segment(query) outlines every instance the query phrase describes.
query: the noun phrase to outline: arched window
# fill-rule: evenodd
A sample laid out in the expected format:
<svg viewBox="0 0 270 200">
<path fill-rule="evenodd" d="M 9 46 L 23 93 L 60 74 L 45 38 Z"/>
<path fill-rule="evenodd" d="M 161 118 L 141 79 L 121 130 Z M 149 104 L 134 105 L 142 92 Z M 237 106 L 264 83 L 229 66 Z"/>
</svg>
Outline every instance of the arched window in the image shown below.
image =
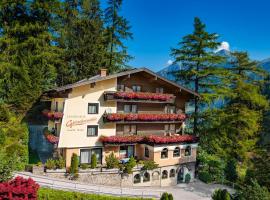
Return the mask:
<svg viewBox="0 0 270 200">
<path fill-rule="evenodd" d="M 189 146 L 188 145 L 185 149 L 185 156 L 191 156 L 191 147 Z"/>
<path fill-rule="evenodd" d="M 140 174 L 136 174 L 134 177 L 134 181 L 133 179 L 134 184 L 139 183 L 141 182 L 141 178 Z"/>
<path fill-rule="evenodd" d="M 149 158 L 149 148 L 147 147 L 145 147 L 144 156 L 148 158 Z"/>
<path fill-rule="evenodd" d="M 143 178 L 143 182 L 149 182 L 150 180 L 150 175 L 147 171 L 145 174 L 144 172 Z"/>
<path fill-rule="evenodd" d="M 167 179 L 168 177 L 168 171 L 167 170 L 163 170 L 162 173 L 162 179 Z"/>
<path fill-rule="evenodd" d="M 167 158 L 168 158 L 168 150 L 169 149 L 165 148 L 161 151 L 161 157 L 162 159 Z"/>
<path fill-rule="evenodd" d="M 159 172 L 156 171 L 152 173 L 152 180 L 159 180 Z"/>
<path fill-rule="evenodd" d="M 170 171 L 170 175 L 168 176 L 172 177 L 175 177 L 175 169 L 171 169 Z"/>
<path fill-rule="evenodd" d="M 178 147 L 176 147 L 173 152 L 173 157 L 180 157 L 180 148 Z"/>
</svg>

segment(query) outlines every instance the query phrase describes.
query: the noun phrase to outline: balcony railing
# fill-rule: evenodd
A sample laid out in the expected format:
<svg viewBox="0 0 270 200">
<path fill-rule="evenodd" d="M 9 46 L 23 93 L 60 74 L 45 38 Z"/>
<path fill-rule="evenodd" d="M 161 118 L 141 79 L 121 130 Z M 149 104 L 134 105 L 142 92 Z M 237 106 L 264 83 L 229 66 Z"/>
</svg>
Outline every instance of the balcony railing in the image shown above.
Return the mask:
<svg viewBox="0 0 270 200">
<path fill-rule="evenodd" d="M 181 123 L 186 119 L 186 115 L 184 114 L 131 114 L 113 113 L 109 114 L 105 113 L 103 117 L 104 122 L 127 123 Z"/>
<path fill-rule="evenodd" d="M 123 92 L 111 91 L 107 91 L 105 92 L 104 93 L 104 100 L 107 101 L 129 102 L 133 102 L 152 103 L 174 103 L 175 101 L 175 96 L 171 94 L 156 93 L 140 92 Z"/>
</svg>

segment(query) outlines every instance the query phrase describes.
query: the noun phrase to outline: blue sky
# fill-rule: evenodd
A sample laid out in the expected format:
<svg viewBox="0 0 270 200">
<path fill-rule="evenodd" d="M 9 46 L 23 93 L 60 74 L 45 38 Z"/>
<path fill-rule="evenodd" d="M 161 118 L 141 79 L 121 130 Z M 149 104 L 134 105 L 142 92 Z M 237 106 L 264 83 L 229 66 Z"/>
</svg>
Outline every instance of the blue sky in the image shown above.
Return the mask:
<svg viewBox="0 0 270 200">
<path fill-rule="evenodd" d="M 182 37 L 187 34 L 192 32 L 193 18 L 198 15 L 207 26 L 207 30 L 211 32 L 217 32 L 220 36 L 220 42 L 225 41 L 229 43 L 231 50 L 244 50 L 249 52 L 251 58 L 259 60 L 270 57 L 270 0 L 124 0 L 122 13 L 130 22 L 134 35 L 134 39 L 127 42 L 128 49 L 130 54 L 135 57 L 129 64 L 135 67 L 148 67 L 154 71 L 158 71 L 167 65 L 168 60 L 173 60 L 169 55 L 171 47 L 175 47 Z"/>
</svg>

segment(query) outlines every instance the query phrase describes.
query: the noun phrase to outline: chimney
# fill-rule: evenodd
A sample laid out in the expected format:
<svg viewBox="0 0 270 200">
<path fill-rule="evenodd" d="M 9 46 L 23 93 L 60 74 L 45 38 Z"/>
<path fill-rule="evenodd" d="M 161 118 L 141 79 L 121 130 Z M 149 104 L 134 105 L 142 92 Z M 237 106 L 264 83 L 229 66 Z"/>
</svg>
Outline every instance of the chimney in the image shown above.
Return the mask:
<svg viewBox="0 0 270 200">
<path fill-rule="evenodd" d="M 101 68 L 100 71 L 100 76 L 103 77 L 107 76 L 107 69 L 105 68 Z"/>
</svg>

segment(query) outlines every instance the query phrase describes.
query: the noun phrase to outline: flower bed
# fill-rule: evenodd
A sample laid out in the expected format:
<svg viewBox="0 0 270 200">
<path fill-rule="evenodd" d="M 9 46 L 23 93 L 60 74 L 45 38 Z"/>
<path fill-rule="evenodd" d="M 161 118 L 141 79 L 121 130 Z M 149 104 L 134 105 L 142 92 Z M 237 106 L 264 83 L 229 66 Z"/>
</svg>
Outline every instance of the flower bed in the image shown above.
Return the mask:
<svg viewBox="0 0 270 200">
<path fill-rule="evenodd" d="M 118 99 L 129 99 L 142 100 L 146 100 L 163 101 L 168 101 L 172 99 L 173 99 L 174 96 L 171 94 L 156 93 L 138 92 L 116 92 L 115 94 L 114 92 L 114 97 Z"/>
<path fill-rule="evenodd" d="M 57 144 L 59 141 L 59 137 L 56 136 L 51 133 L 48 129 L 44 129 L 44 135 L 48 142 L 50 142 L 52 144 Z"/>
<path fill-rule="evenodd" d="M 62 112 L 58 112 L 46 110 L 45 110 L 41 112 L 43 113 L 42 114 L 48 118 L 51 119 L 61 119 L 63 117 L 63 113 Z"/>
<path fill-rule="evenodd" d="M 130 144 L 134 143 L 149 144 L 164 144 L 183 143 L 193 143 L 198 142 L 198 137 L 192 136 L 194 135 L 184 135 L 164 136 L 150 135 L 148 136 L 111 136 L 107 137 L 103 136 L 100 138 L 100 141 L 106 144 Z"/>
<path fill-rule="evenodd" d="M 16 177 L 16 178 L 7 182 L 0 183 L 0 199 L 21 199 L 36 200 L 37 198 L 37 192 L 39 188 L 39 185 L 32 180 L 31 178 L 25 179 L 22 177 Z"/>
<path fill-rule="evenodd" d="M 106 120 L 111 121 L 182 121 L 186 119 L 186 115 L 184 114 L 124 114 L 115 113 L 111 114 L 108 114 L 105 116 Z"/>
</svg>

